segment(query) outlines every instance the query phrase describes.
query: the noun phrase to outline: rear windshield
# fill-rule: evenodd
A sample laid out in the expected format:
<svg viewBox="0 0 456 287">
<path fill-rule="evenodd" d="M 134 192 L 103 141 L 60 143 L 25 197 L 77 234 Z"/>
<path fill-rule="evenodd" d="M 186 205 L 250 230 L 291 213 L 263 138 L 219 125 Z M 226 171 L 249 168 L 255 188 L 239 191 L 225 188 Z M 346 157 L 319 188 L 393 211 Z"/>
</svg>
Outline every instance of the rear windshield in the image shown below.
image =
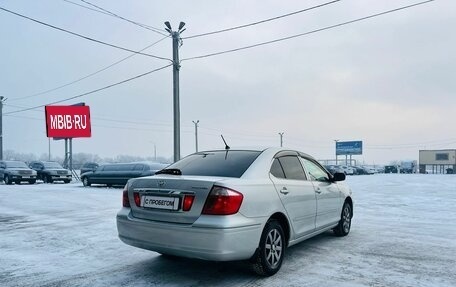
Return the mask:
<svg viewBox="0 0 456 287">
<path fill-rule="evenodd" d="M 260 151 L 234 151 L 227 150 L 229 151 L 220 151 L 204 152 L 193 154 L 167 167 L 167 169 L 180 169 L 183 175 L 212 176 L 232 177 L 240 178 L 242 175 L 261 153 Z"/>
</svg>

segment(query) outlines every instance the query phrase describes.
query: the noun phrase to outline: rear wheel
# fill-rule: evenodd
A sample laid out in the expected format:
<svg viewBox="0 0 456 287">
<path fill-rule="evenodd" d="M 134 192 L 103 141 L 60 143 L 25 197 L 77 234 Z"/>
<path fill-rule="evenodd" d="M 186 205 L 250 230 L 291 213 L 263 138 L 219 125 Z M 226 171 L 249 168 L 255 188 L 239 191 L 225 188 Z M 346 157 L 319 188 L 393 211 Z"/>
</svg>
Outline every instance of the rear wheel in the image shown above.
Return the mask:
<svg viewBox="0 0 456 287">
<path fill-rule="evenodd" d="M 83 177 L 82 180 L 83 186 L 90 186 L 91 184 L 88 178 L 87 177 Z"/>
<path fill-rule="evenodd" d="M 337 226 L 333 229 L 334 233 L 338 236 L 345 236 L 349 234 L 351 226 L 352 213 L 352 209 L 350 204 L 347 202 L 345 202 L 342 209 L 341 218 Z"/>
<path fill-rule="evenodd" d="M 12 182 L 9 176 L 10 175 L 6 175 L 5 174 L 4 179 L 5 184 L 10 185 L 12 184 Z"/>
<path fill-rule="evenodd" d="M 259 246 L 252 260 L 253 260 L 252 266 L 255 272 L 260 275 L 265 276 L 269 276 L 273 275 L 278 272 L 281 267 L 285 252 L 286 246 L 286 242 L 282 226 L 275 220 L 271 220 L 267 222 L 261 237 Z"/>
</svg>

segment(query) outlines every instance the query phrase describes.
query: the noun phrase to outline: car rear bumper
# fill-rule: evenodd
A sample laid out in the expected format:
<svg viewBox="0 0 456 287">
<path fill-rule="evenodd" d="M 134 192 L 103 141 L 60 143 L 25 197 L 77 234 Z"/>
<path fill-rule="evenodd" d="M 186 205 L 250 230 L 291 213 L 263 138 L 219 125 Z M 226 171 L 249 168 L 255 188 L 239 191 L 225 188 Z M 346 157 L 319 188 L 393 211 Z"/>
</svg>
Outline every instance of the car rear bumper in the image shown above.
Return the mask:
<svg viewBox="0 0 456 287">
<path fill-rule="evenodd" d="M 224 226 L 220 227 L 213 226 L 209 227 L 197 222 L 201 219 L 190 225 L 186 224 L 166 223 L 139 219 L 132 217 L 128 208 L 123 208 L 117 215 L 117 227 L 120 239 L 126 244 L 145 249 L 171 255 L 215 261 L 224 261 L 243 260 L 251 258 L 255 252 L 258 246 L 263 227 L 263 224 L 259 223 L 243 226 L 231 227 Z"/>
</svg>

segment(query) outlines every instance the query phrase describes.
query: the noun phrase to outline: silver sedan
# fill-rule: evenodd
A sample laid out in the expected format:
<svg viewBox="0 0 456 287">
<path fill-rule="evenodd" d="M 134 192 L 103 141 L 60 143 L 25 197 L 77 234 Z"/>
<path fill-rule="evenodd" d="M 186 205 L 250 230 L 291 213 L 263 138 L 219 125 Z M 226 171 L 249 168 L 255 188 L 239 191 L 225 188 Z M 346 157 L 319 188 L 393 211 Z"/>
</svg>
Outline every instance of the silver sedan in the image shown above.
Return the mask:
<svg viewBox="0 0 456 287">
<path fill-rule="evenodd" d="M 331 174 L 309 155 L 296 151 L 283 148 L 269 148 L 265 149 L 232 149 L 201 152 L 190 155 L 158 172 L 153 176 L 133 179 L 128 182 L 123 193 L 123 206 L 117 215 L 117 226 L 120 239 L 129 245 L 158 252 L 162 254 L 217 261 L 249 260 L 257 274 L 269 276 L 275 274 L 281 267 L 286 248 L 321 233 L 332 229 L 337 236 L 344 236 L 349 233 L 353 214 L 353 203 L 351 190 L 344 184 L 338 182 L 345 180 L 345 174 L 339 173 Z"/>
</svg>

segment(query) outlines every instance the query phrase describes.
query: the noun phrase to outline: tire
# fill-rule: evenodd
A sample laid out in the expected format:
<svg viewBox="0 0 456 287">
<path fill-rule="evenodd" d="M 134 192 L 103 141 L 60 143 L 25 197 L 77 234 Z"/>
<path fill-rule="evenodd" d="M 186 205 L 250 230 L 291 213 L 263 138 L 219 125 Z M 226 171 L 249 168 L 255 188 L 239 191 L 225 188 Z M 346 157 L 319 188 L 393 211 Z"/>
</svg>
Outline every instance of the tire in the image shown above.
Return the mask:
<svg viewBox="0 0 456 287">
<path fill-rule="evenodd" d="M 43 175 L 43 182 L 46 183 L 53 183 L 52 177 L 48 175 Z"/>
<path fill-rule="evenodd" d="M 11 179 L 10 179 L 9 175 L 5 175 L 4 177 L 4 181 L 6 185 L 11 185 L 12 183 Z"/>
<path fill-rule="evenodd" d="M 255 254 L 252 259 L 252 265 L 253 269 L 258 275 L 267 276 L 272 276 L 280 270 L 283 260 L 285 254 L 286 246 L 286 238 L 282 227 L 277 220 L 269 220 L 266 224 L 261 237 L 259 246 Z"/>
<path fill-rule="evenodd" d="M 28 180 L 29 184 L 35 184 L 36 182 L 36 180 L 29 180 L 29 182 Z"/>
<path fill-rule="evenodd" d="M 83 186 L 90 186 L 91 184 L 88 178 L 87 177 L 83 177 L 82 180 Z"/>
<path fill-rule="evenodd" d="M 353 216 L 351 205 L 347 202 L 345 202 L 343 206 L 341 214 L 341 218 L 338 224 L 333 230 L 336 236 L 340 236 L 340 237 L 348 235 L 350 231 L 351 225 L 351 220 Z"/>
</svg>

